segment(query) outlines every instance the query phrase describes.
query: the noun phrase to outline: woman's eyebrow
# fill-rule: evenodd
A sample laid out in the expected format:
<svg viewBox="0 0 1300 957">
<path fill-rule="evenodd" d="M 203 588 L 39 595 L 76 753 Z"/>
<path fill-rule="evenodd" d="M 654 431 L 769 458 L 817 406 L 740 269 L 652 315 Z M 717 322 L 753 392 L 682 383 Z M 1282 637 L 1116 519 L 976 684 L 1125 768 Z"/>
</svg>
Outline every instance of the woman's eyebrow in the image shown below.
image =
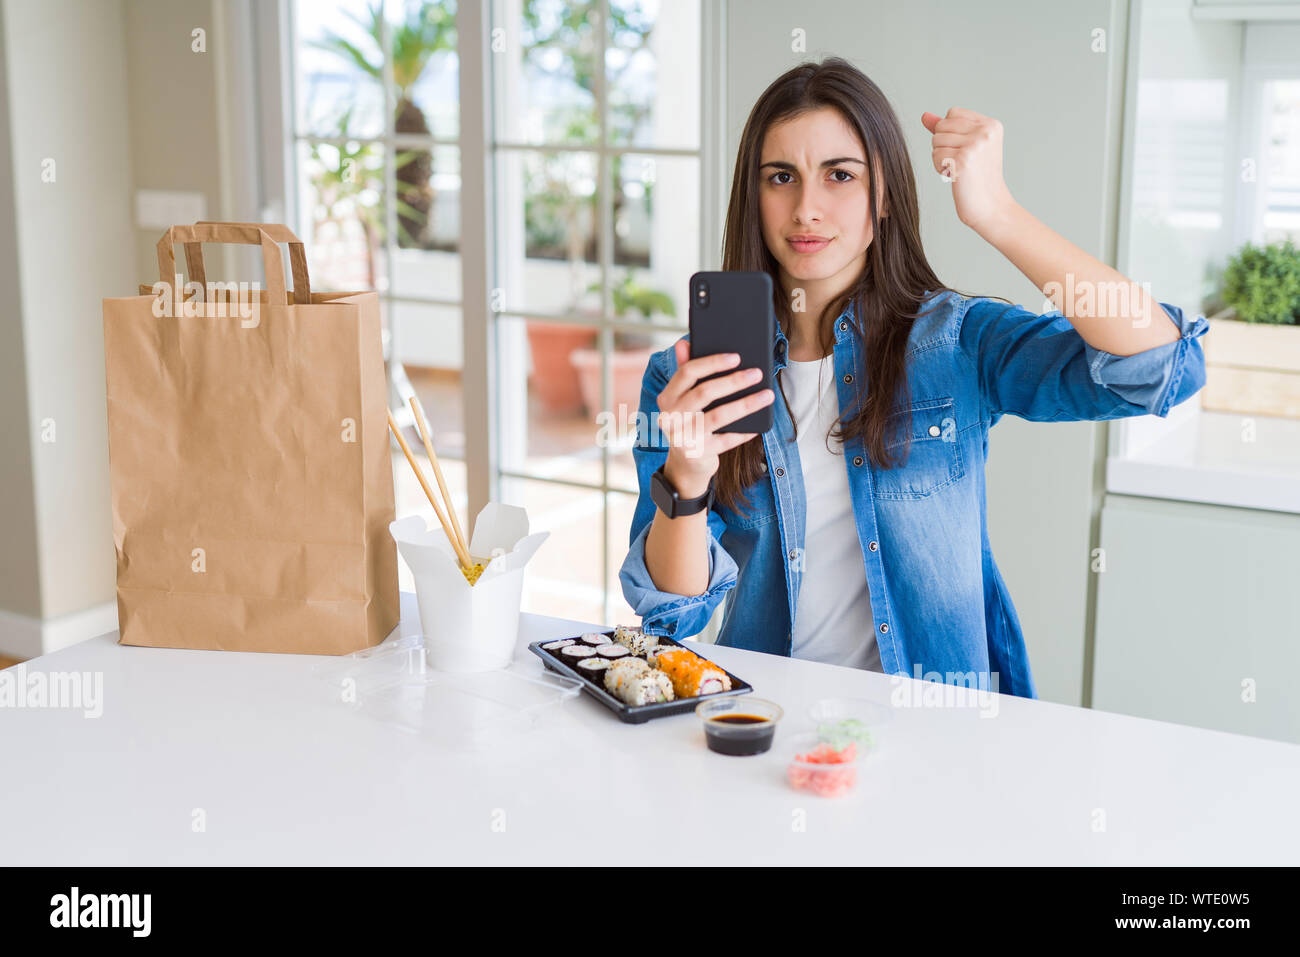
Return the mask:
<svg viewBox="0 0 1300 957">
<path fill-rule="evenodd" d="M 859 158 L 846 156 L 824 160 L 820 165 L 821 169 L 845 163 L 857 163 L 865 166 L 865 161 Z M 760 169 L 768 167 L 772 167 L 777 169 L 795 171 L 796 169 L 795 165 L 784 161 L 771 161 L 760 164 Z"/>
</svg>

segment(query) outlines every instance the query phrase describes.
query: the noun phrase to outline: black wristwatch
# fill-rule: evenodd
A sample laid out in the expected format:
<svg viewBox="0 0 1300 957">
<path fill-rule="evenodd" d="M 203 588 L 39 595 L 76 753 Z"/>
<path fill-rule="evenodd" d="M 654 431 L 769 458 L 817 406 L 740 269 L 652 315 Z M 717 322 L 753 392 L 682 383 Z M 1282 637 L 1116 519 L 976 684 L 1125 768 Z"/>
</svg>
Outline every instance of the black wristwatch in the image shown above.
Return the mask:
<svg viewBox="0 0 1300 957">
<path fill-rule="evenodd" d="M 672 518 L 691 515 L 710 508 L 714 500 L 714 484 L 711 478 L 707 491 L 701 496 L 694 498 L 682 498 L 666 477 L 662 466 L 651 475 L 650 485 L 652 500 L 667 517 Z"/>
</svg>

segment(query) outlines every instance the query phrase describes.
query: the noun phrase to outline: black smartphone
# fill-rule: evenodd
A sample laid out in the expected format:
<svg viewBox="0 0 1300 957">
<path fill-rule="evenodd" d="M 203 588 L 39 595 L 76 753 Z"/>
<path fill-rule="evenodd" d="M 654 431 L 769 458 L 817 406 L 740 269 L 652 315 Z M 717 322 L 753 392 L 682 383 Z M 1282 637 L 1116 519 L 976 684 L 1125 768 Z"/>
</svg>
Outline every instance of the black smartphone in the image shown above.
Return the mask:
<svg viewBox="0 0 1300 957">
<path fill-rule="evenodd" d="M 746 368 L 759 368 L 763 377 L 752 385 L 716 400 L 706 407 L 705 412 L 744 396 L 774 387 L 773 356 L 776 328 L 771 276 L 765 271 L 701 271 L 690 277 L 689 324 L 690 359 L 721 353 L 739 353 L 739 365 L 707 377 L 705 381 Z M 723 433 L 763 433 L 773 427 L 773 403 L 716 430 Z"/>
</svg>

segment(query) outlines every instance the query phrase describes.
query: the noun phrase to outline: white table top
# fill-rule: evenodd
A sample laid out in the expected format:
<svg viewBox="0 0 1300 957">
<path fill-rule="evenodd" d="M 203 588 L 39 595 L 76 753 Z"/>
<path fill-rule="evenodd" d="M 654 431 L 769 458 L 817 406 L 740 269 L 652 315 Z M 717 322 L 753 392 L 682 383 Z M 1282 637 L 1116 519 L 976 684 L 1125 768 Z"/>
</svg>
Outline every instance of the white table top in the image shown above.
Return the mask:
<svg viewBox="0 0 1300 957">
<path fill-rule="evenodd" d="M 865 757 L 855 794 L 826 799 L 794 790 L 785 782 L 786 738 L 807 725 L 806 710 L 819 697 L 848 696 L 888 703 L 895 687 L 932 687 L 906 679 L 715 646 L 700 648 L 787 712 L 771 752 L 755 757 L 725 757 L 707 751 L 698 719 L 692 713 L 627 726 L 585 694 L 542 716 L 508 753 L 466 753 L 405 733 L 302 689 L 321 685 L 309 675 L 322 658 L 127 647 L 110 634 L 27 663 L 26 670 L 103 672 L 103 715 L 94 719 L 69 709 L 0 708 L 0 743 L 6 772 L 0 790 L 0 865 L 331 864 L 645 864 L 648 848 L 663 853 L 662 863 L 824 864 L 1293 865 L 1300 860 L 1300 824 L 1293 810 L 1300 787 L 1300 746 L 1001 695 L 993 718 L 976 707 L 897 707 L 877 752 Z M 590 626 L 525 614 L 518 656 L 541 671 L 526 643 L 590 630 Z M 616 826 L 645 829 L 652 841 L 635 845 L 635 862 L 602 847 L 598 832 Z M 193 830 L 195 808 L 203 810 L 206 830 Z"/>
</svg>

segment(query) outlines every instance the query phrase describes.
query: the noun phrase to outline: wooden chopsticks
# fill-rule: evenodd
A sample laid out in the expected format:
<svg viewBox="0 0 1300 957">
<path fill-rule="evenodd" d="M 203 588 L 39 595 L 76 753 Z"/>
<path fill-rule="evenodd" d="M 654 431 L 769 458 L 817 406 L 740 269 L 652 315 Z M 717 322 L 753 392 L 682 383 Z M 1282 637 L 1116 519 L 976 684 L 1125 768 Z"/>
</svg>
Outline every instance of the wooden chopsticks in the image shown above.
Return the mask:
<svg viewBox="0 0 1300 957">
<path fill-rule="evenodd" d="M 439 460 L 432 444 L 431 432 L 418 399 L 413 393 L 409 400 L 415 419 L 417 428 L 434 471 L 435 477 L 451 519 L 452 526 L 463 552 L 468 555 L 468 545 L 444 479 Z"/>
<path fill-rule="evenodd" d="M 411 405 L 416 414 L 416 424 L 427 453 L 432 463 L 437 481 L 445 500 L 449 519 L 424 476 L 390 411 L 388 413 L 388 424 L 435 512 L 457 556 L 463 571 L 472 585 L 477 576 L 472 573 L 476 570 L 476 565 L 469 553 L 461 528 L 441 471 L 423 415 L 416 398 L 412 396 Z"/>
</svg>

